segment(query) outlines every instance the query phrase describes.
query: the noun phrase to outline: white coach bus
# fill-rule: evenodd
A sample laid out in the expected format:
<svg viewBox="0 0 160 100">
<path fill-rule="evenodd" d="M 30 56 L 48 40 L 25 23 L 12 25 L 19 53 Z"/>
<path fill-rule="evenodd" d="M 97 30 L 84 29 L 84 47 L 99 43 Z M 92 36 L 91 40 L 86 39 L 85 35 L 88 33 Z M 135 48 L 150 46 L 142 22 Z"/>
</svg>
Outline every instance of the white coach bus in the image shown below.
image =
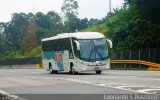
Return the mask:
<svg viewBox="0 0 160 100">
<path fill-rule="evenodd" d="M 112 43 L 109 39 L 105 39 L 105 37 L 103 34 L 96 32 L 78 32 L 76 33 L 65 33 L 59 34 L 56 36 L 55 36 L 48 38 L 42 39 L 42 58 L 43 68 L 47 69 L 51 73 L 57 73 L 60 71 L 67 71 L 73 74 L 77 74 L 79 72 L 95 71 L 97 75 L 98 74 L 102 74 L 100 73 L 104 70 L 110 69 L 110 59 L 108 53 L 108 49 L 106 41 L 109 43 L 110 47 L 112 47 Z"/>
</svg>

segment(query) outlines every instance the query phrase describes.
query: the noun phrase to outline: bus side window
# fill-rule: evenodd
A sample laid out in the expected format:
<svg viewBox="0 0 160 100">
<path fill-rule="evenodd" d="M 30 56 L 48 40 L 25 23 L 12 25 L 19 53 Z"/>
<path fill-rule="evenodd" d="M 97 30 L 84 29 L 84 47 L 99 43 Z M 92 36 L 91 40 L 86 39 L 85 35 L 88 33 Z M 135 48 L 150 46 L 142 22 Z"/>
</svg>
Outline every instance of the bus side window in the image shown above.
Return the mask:
<svg viewBox="0 0 160 100">
<path fill-rule="evenodd" d="M 69 59 L 74 59 L 74 58 L 73 54 L 71 50 L 69 50 Z"/>
</svg>

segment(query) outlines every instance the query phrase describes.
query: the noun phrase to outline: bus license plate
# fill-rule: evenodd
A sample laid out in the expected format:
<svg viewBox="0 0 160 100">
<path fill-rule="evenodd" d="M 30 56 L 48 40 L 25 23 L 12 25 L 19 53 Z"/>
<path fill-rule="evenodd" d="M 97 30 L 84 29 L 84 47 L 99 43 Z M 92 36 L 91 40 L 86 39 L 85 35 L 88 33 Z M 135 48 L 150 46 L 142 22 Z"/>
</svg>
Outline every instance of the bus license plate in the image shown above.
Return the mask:
<svg viewBox="0 0 160 100">
<path fill-rule="evenodd" d="M 101 69 L 98 67 L 95 68 L 96 72 L 97 71 Z"/>
</svg>

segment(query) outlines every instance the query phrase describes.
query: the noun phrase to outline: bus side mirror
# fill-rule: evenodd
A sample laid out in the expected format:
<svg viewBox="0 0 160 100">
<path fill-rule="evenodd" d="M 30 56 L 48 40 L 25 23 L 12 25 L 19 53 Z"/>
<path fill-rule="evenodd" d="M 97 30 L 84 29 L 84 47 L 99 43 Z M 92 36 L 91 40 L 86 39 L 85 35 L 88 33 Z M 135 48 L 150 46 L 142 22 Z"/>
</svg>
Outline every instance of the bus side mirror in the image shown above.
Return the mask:
<svg viewBox="0 0 160 100">
<path fill-rule="evenodd" d="M 77 40 L 73 41 L 76 43 L 77 49 L 78 50 L 80 50 L 80 45 L 78 41 Z"/>
<path fill-rule="evenodd" d="M 107 39 L 105 40 L 109 43 L 109 47 L 112 48 L 113 48 L 113 45 L 111 40 Z"/>
</svg>

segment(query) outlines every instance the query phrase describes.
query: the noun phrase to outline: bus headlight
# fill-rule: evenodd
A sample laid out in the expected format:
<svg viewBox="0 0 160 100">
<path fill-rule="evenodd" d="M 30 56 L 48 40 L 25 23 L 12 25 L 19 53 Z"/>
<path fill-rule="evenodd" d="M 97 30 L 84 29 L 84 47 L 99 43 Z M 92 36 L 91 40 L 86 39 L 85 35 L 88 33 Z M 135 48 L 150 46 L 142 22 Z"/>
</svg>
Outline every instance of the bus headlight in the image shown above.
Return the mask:
<svg viewBox="0 0 160 100">
<path fill-rule="evenodd" d="M 86 68 L 83 68 L 83 70 L 86 70 Z"/>
</svg>

